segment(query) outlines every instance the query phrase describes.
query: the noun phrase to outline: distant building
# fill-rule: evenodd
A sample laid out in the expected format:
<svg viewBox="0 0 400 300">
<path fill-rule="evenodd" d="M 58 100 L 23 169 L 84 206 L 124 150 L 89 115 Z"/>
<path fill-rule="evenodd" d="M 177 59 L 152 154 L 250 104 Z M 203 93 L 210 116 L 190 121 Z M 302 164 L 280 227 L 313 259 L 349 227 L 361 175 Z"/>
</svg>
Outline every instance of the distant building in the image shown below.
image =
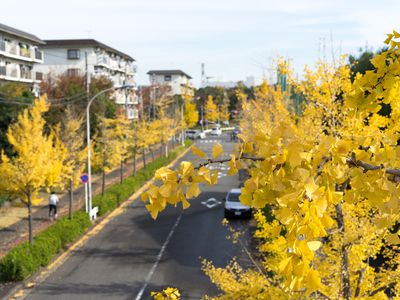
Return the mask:
<svg viewBox="0 0 400 300">
<path fill-rule="evenodd" d="M 181 95 L 185 92 L 194 95 L 194 88 L 191 82 L 192 77 L 186 73 L 180 70 L 151 70 L 146 73 L 149 75 L 150 85 L 154 87 L 155 86 L 159 86 L 168 87 L 170 95 Z"/>
<path fill-rule="evenodd" d="M 93 39 L 70 39 L 65 40 L 45 40 L 46 44 L 42 47 L 46 59 L 42 65 L 34 67 L 36 70 L 44 74 L 44 76 L 57 76 L 61 75 L 74 76 L 82 76 L 86 75 L 89 77 L 104 76 L 110 79 L 113 83 L 114 87 L 119 87 L 123 85 L 136 85 L 135 81 L 136 67 L 134 64 L 135 60 L 130 56 L 122 52 Z M 138 98 L 135 92 L 131 92 L 126 96 L 124 90 L 116 90 L 115 95 L 116 103 L 127 107 L 127 112 L 128 118 L 133 119 L 138 118 L 138 112 L 137 108 L 138 102 Z"/>
<path fill-rule="evenodd" d="M 218 87 L 229 88 L 233 88 L 237 86 L 239 82 L 241 82 L 247 87 L 252 87 L 257 85 L 256 80 L 253 76 L 248 76 L 245 81 L 207 81 L 203 82 L 202 87 Z"/>
<path fill-rule="evenodd" d="M 42 74 L 39 72 L 34 72 L 33 69 L 35 65 L 43 63 L 43 52 L 38 48 L 42 46 L 46 43 L 34 35 L 2 24 L 0 24 L 0 83 L 15 82 L 25 83 L 31 87 L 34 93 L 38 94 L 39 90 L 39 84 L 42 79 Z"/>
</svg>

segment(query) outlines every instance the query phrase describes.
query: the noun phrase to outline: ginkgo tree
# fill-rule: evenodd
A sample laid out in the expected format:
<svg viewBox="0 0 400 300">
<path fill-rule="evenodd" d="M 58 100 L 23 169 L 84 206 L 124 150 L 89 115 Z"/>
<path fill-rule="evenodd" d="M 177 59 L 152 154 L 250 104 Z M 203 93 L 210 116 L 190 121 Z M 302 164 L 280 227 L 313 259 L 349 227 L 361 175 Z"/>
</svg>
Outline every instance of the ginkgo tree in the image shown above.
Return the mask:
<svg viewBox="0 0 400 300">
<path fill-rule="evenodd" d="M 1 190 L 11 194 L 20 198 L 28 209 L 29 237 L 29 242 L 33 244 L 32 211 L 32 206 L 40 202 L 38 192 L 43 188 L 45 188 L 61 186 L 64 172 L 66 167 L 64 164 L 67 152 L 54 130 L 50 130 L 50 133 L 46 133 L 45 122 L 43 116 L 49 107 L 44 96 L 34 101 L 33 107 L 25 109 L 18 117 L 18 120 L 9 127 L 7 134 L 8 140 L 13 150 L 13 157 L 8 157 L 3 153 L 1 154 L 0 173 L 1 178 L 0 183 Z"/>
<path fill-rule="evenodd" d="M 218 108 L 216 104 L 215 104 L 212 96 L 210 95 L 209 95 L 205 104 L 204 110 L 205 112 L 205 119 L 209 122 L 214 122 L 218 120 Z"/>
<path fill-rule="evenodd" d="M 100 130 L 95 139 L 94 168 L 102 172 L 102 195 L 104 195 L 106 183 L 105 181 L 106 173 L 119 165 L 121 165 L 125 158 L 128 152 L 128 126 L 124 116 L 120 116 L 115 119 L 103 118 L 102 117 L 100 125 Z"/>
<path fill-rule="evenodd" d="M 69 108 L 65 112 L 59 131 L 58 131 L 60 139 L 65 148 L 66 152 L 64 163 L 65 169 L 63 175 L 65 181 L 64 183 L 69 194 L 69 218 L 72 218 L 74 188 L 79 184 L 81 174 L 84 170 L 87 157 L 87 153 L 85 145 L 84 132 L 82 129 L 83 123 L 83 119 L 74 114 Z"/>
<path fill-rule="evenodd" d="M 230 174 L 235 174 L 239 168 L 247 168 L 250 176 L 245 182 L 240 199 L 242 203 L 259 210 L 255 218 L 259 227 L 255 235 L 261 240 L 259 250 L 265 256 L 260 269 L 245 270 L 234 262 L 223 270 L 205 262 L 204 270 L 223 293 L 213 299 L 384 299 L 400 297 L 400 240 L 399 236 L 400 208 L 400 149 L 397 145 L 400 138 L 400 101 L 400 34 L 393 32 L 385 42 L 390 47 L 370 60 L 376 69 L 357 76 L 352 84 L 350 77 L 350 69 L 342 60 L 334 64 L 319 62 L 313 72 L 307 68 L 301 82 L 288 77 L 291 87 L 304 96 L 305 102 L 302 115 L 294 116 L 288 108 L 287 94 L 278 87 L 261 86 L 254 101 L 243 101 L 241 144 L 238 150 L 231 154 L 231 159 L 217 159 L 222 152 L 221 145 L 216 145 L 210 158 L 197 148 L 193 148 L 194 153 L 206 159 L 198 167 L 189 162 L 182 162 L 177 170 L 162 168 L 155 173 L 159 184 L 154 184 L 141 196 L 154 219 L 168 204 L 189 207 L 189 199 L 200 195 L 199 183 L 216 184 L 218 178 L 205 166 L 228 161 Z M 268 221 L 262 210 L 268 210 L 274 219 Z M 390 113 L 385 115 L 381 109 L 390 106 Z"/>
</svg>

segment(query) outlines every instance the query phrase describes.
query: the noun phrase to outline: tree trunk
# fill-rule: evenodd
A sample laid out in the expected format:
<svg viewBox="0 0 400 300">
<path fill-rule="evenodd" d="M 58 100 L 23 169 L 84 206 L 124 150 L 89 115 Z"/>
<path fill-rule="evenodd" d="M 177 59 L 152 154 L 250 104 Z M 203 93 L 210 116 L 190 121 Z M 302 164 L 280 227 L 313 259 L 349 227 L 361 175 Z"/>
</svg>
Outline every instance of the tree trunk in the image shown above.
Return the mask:
<svg viewBox="0 0 400 300">
<path fill-rule="evenodd" d="M 28 218 L 29 236 L 29 244 L 32 245 L 33 243 L 33 239 L 32 222 L 32 208 L 31 193 L 29 192 L 27 196 L 28 200 Z"/>
<path fill-rule="evenodd" d="M 105 172 L 103 168 L 102 173 L 102 196 L 104 196 L 105 190 Z"/>
<path fill-rule="evenodd" d="M 351 297 L 350 281 L 349 274 L 349 260 L 348 255 L 347 246 L 343 243 L 341 247 L 341 274 L 342 290 L 342 294 L 344 299 L 349 300 Z M 343 239 L 344 237 L 345 231 L 345 227 L 343 213 L 341 204 L 340 203 L 336 205 L 337 219 L 338 227 L 340 232 L 342 236 Z"/>
<path fill-rule="evenodd" d="M 123 180 L 123 164 L 124 164 L 123 160 L 121 160 L 120 167 L 120 184 L 122 184 Z"/>
<path fill-rule="evenodd" d="M 145 150 L 143 147 L 142 153 L 143 167 L 144 168 L 146 168 L 146 161 L 145 154 Z"/>
<path fill-rule="evenodd" d="M 151 153 L 152 161 L 154 161 L 154 152 L 152 147 L 149 147 L 149 149 Z"/>
<path fill-rule="evenodd" d="M 72 179 L 69 179 L 69 189 L 68 187 L 69 191 L 69 218 L 71 221 L 72 217 L 72 212 L 73 196 L 73 186 Z"/>
<path fill-rule="evenodd" d="M 136 163 L 136 148 L 134 149 L 133 158 L 133 175 L 136 176 L 136 170 L 137 172 L 136 168 L 137 170 Z"/>
</svg>

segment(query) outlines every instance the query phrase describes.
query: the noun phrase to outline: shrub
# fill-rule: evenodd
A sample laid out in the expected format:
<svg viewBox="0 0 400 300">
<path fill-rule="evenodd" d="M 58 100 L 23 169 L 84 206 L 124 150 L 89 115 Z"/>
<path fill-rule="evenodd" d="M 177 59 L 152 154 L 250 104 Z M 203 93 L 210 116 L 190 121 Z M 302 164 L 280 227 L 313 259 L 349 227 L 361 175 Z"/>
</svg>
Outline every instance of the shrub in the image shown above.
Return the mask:
<svg viewBox="0 0 400 300">
<path fill-rule="evenodd" d="M 66 217 L 44 230 L 34 237 L 34 242 L 32 246 L 27 242 L 22 243 L 14 248 L 4 257 L 0 261 L 0 281 L 4 282 L 9 281 L 19 281 L 25 279 L 36 271 L 42 266 L 46 266 L 55 255 L 68 244 L 81 235 L 91 224 L 87 214 L 81 211 L 79 211 L 73 214 L 73 218 L 71 221 Z"/>
</svg>

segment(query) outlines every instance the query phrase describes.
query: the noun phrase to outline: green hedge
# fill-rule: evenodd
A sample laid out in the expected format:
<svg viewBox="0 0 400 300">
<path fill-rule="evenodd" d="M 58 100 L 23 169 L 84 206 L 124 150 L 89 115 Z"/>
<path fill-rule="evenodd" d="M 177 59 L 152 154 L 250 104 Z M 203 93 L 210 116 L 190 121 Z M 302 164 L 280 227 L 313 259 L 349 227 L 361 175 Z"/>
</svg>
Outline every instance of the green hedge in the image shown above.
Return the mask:
<svg viewBox="0 0 400 300">
<path fill-rule="evenodd" d="M 84 211 L 79 211 L 74 213 L 72 220 L 70 220 L 66 217 L 62 218 L 58 222 L 44 230 L 34 237 L 33 246 L 26 242 L 19 244 L 0 260 L 0 282 L 19 281 L 28 277 L 38 270 L 40 267 L 48 265 L 51 259 L 67 245 L 83 234 L 91 225 L 88 215 Z M 172 161 L 184 148 L 179 146 L 176 150 L 170 152 L 169 156 L 156 159 L 155 161 L 148 164 L 145 169 L 139 170 L 136 176 L 127 177 L 122 184 L 116 184 L 107 189 L 104 196 L 97 196 L 93 198 L 93 206 L 99 206 L 99 215 L 102 215 L 116 208 L 120 203 L 124 201 L 148 180 L 153 177 L 156 170 Z M 190 141 L 186 141 L 186 147 L 192 144 Z"/>
<path fill-rule="evenodd" d="M 42 266 L 46 266 L 55 255 L 69 243 L 73 241 L 88 229 L 91 223 L 87 214 L 83 211 L 79 211 L 74 213 L 72 221 L 66 217 L 62 218 L 58 222 L 44 230 L 34 237 L 33 246 L 26 242 L 20 244 L 14 248 L 4 257 L 0 261 L 0 281 L 4 282 L 9 281 L 17 281 L 25 279 L 36 271 Z"/>
<path fill-rule="evenodd" d="M 178 154 L 185 148 L 181 146 L 170 152 L 168 157 L 161 157 L 147 164 L 146 168 L 138 170 L 135 176 L 130 176 L 124 179 L 121 184 L 115 184 L 109 188 L 105 191 L 104 196 L 98 195 L 93 198 L 93 207 L 99 206 L 99 211 L 98 215 L 103 215 L 108 212 L 114 210 L 119 204 L 127 199 L 139 188 L 146 182 L 154 176 L 155 171 L 161 167 L 166 165 L 176 158 Z M 185 147 L 190 146 L 192 142 L 188 140 L 185 143 Z"/>
</svg>

